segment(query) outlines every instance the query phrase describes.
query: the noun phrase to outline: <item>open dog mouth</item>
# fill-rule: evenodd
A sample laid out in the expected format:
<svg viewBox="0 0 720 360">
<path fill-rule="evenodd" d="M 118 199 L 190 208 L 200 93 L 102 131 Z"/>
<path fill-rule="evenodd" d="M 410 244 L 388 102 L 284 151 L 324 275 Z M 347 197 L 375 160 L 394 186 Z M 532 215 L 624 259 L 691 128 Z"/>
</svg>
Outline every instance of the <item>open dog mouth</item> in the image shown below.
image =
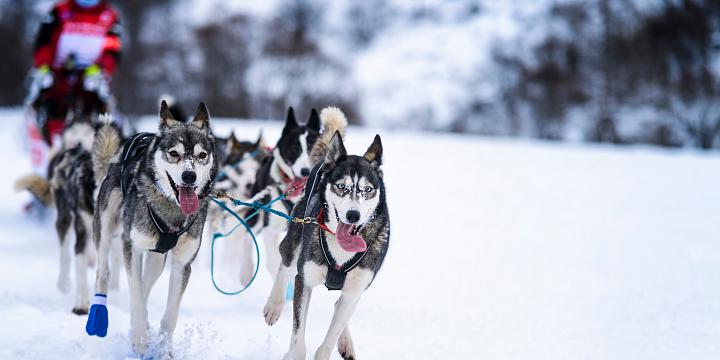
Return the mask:
<svg viewBox="0 0 720 360">
<path fill-rule="evenodd" d="M 338 225 L 335 234 L 336 239 L 343 250 L 351 252 L 363 252 L 368 248 L 364 238 L 359 233 L 363 225 L 357 225 L 347 224 L 341 221 L 336 208 L 335 211 L 335 215 Z"/>
<path fill-rule="evenodd" d="M 189 215 L 193 214 L 197 212 L 199 207 L 199 199 L 197 194 L 195 191 L 197 187 L 192 186 L 182 185 L 178 186 L 174 181 L 171 175 L 166 172 L 168 178 L 182 212 L 185 215 Z"/>
</svg>

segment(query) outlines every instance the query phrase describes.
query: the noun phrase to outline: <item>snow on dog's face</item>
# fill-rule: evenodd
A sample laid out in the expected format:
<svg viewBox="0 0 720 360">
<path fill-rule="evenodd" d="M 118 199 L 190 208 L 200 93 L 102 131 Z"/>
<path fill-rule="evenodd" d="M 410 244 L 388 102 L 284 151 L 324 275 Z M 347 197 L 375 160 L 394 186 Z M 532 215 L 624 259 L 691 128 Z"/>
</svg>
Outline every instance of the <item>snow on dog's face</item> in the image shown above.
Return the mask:
<svg viewBox="0 0 720 360">
<path fill-rule="evenodd" d="M 380 138 L 377 134 L 372 144 L 362 157 L 352 155 L 348 156 L 339 133 L 336 132 L 331 141 L 325 162 L 326 177 L 324 195 L 328 204 L 329 216 L 337 221 L 336 238 L 339 244 L 344 250 L 357 252 L 364 251 L 367 245 L 363 238 L 358 234 L 360 230 L 373 216 L 383 194 L 382 173 L 380 169 L 382 152 L 382 146 Z"/>
<path fill-rule="evenodd" d="M 183 214 L 188 215 L 196 213 L 199 207 L 199 195 L 211 186 L 216 168 L 216 161 L 214 141 L 209 126 L 209 115 L 205 103 L 200 103 L 195 117 L 189 124 L 174 119 L 165 101 L 161 103 L 160 122 L 158 137 L 158 144 L 153 155 L 155 170 L 155 180 L 158 187 L 165 196 L 177 202 Z"/>
<path fill-rule="evenodd" d="M 310 152 L 318 137 L 320 128 L 320 119 L 317 111 L 313 109 L 309 120 L 306 125 L 299 125 L 294 114 L 292 106 L 288 111 L 286 122 L 279 140 L 273 153 L 282 171 L 291 179 L 308 176 L 312 166 L 310 162 Z"/>
</svg>

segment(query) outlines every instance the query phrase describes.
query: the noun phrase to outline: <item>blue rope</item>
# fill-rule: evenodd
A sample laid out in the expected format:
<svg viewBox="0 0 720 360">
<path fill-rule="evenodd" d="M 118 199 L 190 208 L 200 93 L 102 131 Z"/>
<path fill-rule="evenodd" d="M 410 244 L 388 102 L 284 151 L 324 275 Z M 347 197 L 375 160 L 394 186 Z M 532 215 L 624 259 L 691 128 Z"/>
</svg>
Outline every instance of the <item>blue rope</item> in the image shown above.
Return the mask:
<svg viewBox="0 0 720 360">
<path fill-rule="evenodd" d="M 233 200 L 234 205 L 240 205 L 252 207 L 257 210 L 244 219 L 243 219 L 235 212 L 226 206 L 226 204 L 214 197 L 209 198 L 223 209 L 228 212 L 240 222 L 228 232 L 224 234 L 220 233 L 214 233 L 211 245 L 211 278 L 213 285 L 217 291 L 225 295 L 236 295 L 245 291 L 254 281 L 259 271 L 260 256 L 259 247 L 256 238 L 247 221 L 254 217 L 262 210 L 267 211 L 291 220 L 292 218 L 285 214 L 277 211 L 268 207 L 277 201 L 284 199 L 286 195 L 282 194 L 264 205 L 258 202 L 250 203 L 245 203 L 238 200 Z M 215 243 L 217 239 L 229 236 L 241 225 L 245 228 L 250 235 L 255 246 L 257 262 L 253 275 L 249 282 L 240 290 L 233 292 L 229 292 L 221 289 L 216 283 L 214 271 L 214 257 Z"/>
</svg>

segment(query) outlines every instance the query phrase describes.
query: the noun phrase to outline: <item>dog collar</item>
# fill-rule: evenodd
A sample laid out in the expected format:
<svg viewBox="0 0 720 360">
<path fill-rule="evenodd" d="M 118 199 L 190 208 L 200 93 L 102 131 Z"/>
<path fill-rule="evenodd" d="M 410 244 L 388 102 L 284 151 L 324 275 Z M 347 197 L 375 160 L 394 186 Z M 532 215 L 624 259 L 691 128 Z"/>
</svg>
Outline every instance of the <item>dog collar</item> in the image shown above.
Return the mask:
<svg viewBox="0 0 720 360">
<path fill-rule="evenodd" d="M 151 251 L 163 254 L 172 249 L 176 246 L 180 236 L 186 232 L 194 223 L 197 218 L 196 214 L 188 225 L 176 232 L 171 232 L 165 222 L 155 214 L 149 203 L 147 206 L 150 217 L 159 233 L 160 237 L 155 248 L 150 250 Z"/>
</svg>

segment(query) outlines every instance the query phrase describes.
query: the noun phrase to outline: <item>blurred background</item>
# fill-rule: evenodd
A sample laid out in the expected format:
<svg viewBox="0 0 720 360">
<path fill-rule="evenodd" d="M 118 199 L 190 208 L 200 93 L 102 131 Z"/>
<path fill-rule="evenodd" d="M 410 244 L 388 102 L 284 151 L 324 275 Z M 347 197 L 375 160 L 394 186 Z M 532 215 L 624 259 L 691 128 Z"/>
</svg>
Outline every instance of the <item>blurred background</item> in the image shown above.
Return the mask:
<svg viewBox="0 0 720 360">
<path fill-rule="evenodd" d="M 286 112 L 293 105 L 302 123 L 313 107 L 340 106 L 353 124 L 344 140 L 350 154 L 363 154 L 376 134 L 382 135 L 384 177 L 393 227 L 392 243 L 383 268 L 362 299 L 351 322 L 358 352 L 367 359 L 630 359 L 635 360 L 720 359 L 720 190 L 720 118 L 720 0 L 332 0 L 111 0 L 122 20 L 122 53 L 111 83 L 116 116 L 139 131 L 156 131 L 159 96 L 170 93 L 191 116 L 199 100 L 208 102 L 215 136 L 238 135 L 241 140 L 255 140 L 260 132 L 271 147 L 278 139 Z M 30 193 L 10 190 L 21 175 L 44 172 L 49 154 L 34 124 L 47 114 L 22 108 L 43 73 L 33 70 L 33 44 L 41 23 L 56 1 L 0 0 L 0 152 L 8 176 L 0 176 L 0 325 L 0 349 L 0 359 L 123 359 L 130 356 L 128 297 L 124 279 L 119 290 L 111 292 L 112 322 L 106 340 L 85 335 L 85 319 L 69 312 L 75 294 L 56 291 L 59 249 L 52 210 L 43 209 L 35 219 Z M 277 325 L 268 328 L 261 316 L 273 276 L 262 268 L 250 289 L 236 298 L 219 294 L 210 279 L 210 236 L 205 235 L 183 303 L 174 345 L 174 359 L 279 359 L 286 352 L 292 321 L 290 304 Z M 326 334 L 337 292 L 315 291 L 307 335 L 309 359 Z M 149 300 L 151 328 L 157 329 L 165 306 L 168 280 L 160 279 Z M 233 270 L 222 269 L 227 280 L 240 280 Z M 219 244 L 218 253 L 233 259 Z"/>
<path fill-rule="evenodd" d="M 349 113 L 351 121 L 371 126 L 586 142 L 639 143 L 707 149 L 719 148 L 720 114 L 717 97 L 720 92 L 720 2 L 711 0 L 545 0 L 541 1 L 437 0 L 415 1 L 404 0 L 332 1 L 310 0 L 239 1 L 204 0 L 111 1 L 120 12 L 124 32 L 121 63 L 112 83 L 119 113 L 129 116 L 156 112 L 158 94 L 172 94 L 184 105 L 206 100 L 214 115 L 238 118 L 281 118 L 289 105 L 316 106 L 339 105 Z M 19 106 L 27 92 L 24 80 L 31 66 L 32 43 L 42 17 L 50 10 L 54 1 L 0 0 L 0 48 L 5 49 L 1 68 L 0 106 Z"/>
</svg>

